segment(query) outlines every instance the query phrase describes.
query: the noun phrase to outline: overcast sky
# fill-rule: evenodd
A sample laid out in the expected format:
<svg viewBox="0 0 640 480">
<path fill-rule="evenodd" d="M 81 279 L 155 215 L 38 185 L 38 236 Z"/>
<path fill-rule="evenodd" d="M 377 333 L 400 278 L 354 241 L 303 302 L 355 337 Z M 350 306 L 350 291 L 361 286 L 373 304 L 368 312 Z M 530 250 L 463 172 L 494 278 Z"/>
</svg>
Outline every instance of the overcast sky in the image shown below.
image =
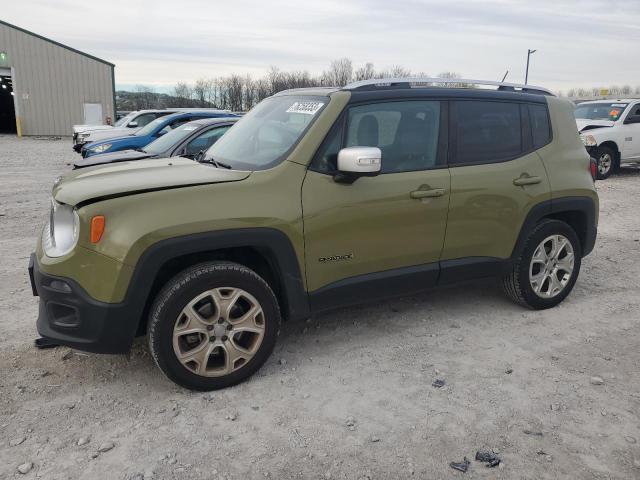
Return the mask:
<svg viewBox="0 0 640 480">
<path fill-rule="evenodd" d="M 640 0 L 441 0 L 321 0 L 316 2 L 275 0 L 153 0 L 111 0 L 104 2 L 85 0 L 12 0 L 4 3 L 1 12 L 3 20 L 115 63 L 117 86 L 143 84 L 166 90 L 179 81 L 193 82 L 197 78 L 235 73 L 261 75 L 273 64 L 283 69 L 307 70 L 313 74 L 320 73 L 334 59 L 345 56 L 352 59 L 355 67 L 370 61 L 378 68 L 401 65 L 414 71 L 435 74 L 444 71 L 457 71 L 467 78 L 499 80 L 506 70 L 510 71 L 507 81 L 523 82 L 527 48 L 539 50 L 532 57 L 529 82 L 557 90 L 583 86 L 640 85 Z"/>
</svg>

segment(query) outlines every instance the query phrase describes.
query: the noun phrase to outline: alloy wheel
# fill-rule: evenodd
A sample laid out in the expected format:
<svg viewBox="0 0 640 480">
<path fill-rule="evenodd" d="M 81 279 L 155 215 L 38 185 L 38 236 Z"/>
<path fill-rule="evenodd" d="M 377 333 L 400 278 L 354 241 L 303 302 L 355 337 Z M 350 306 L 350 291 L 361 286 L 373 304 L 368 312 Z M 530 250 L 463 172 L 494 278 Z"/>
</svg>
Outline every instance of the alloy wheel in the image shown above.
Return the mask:
<svg viewBox="0 0 640 480">
<path fill-rule="evenodd" d="M 541 298 L 553 298 L 563 291 L 573 274 L 575 257 L 573 248 L 571 243 L 565 236 L 557 234 L 549 236 L 542 241 L 535 250 L 530 263 L 529 272 L 529 278 L 530 284 L 534 292 Z"/>
<path fill-rule="evenodd" d="M 262 308 L 257 300 L 250 294 L 242 289 L 229 287 L 221 287 L 206 291 L 192 299 L 182 310 L 175 322 L 173 333 L 173 350 L 179 362 L 192 373 L 207 377 L 217 377 L 227 375 L 239 369 L 250 361 L 259 349 L 265 333 L 265 320 Z"/>
<path fill-rule="evenodd" d="M 598 171 L 600 175 L 607 175 L 610 170 L 613 164 L 613 160 L 610 154 L 605 153 L 600 156 L 598 163 Z"/>
</svg>

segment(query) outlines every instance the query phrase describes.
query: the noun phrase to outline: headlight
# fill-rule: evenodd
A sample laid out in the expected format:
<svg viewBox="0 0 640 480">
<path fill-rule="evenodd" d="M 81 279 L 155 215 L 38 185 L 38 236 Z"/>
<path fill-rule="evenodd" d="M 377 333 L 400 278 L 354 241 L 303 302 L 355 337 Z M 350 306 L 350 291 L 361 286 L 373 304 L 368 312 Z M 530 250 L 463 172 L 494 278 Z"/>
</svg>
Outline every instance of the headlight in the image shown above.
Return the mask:
<svg viewBox="0 0 640 480">
<path fill-rule="evenodd" d="M 49 219 L 44 229 L 42 237 L 42 246 L 47 256 L 52 257 L 60 257 L 65 255 L 72 251 L 77 244 L 79 233 L 79 218 L 77 213 L 73 207 L 63 204 L 59 204 L 52 199 Z"/>
<path fill-rule="evenodd" d="M 92 152 L 97 153 L 101 153 L 107 151 L 113 145 L 108 143 L 106 144 L 99 145 L 90 149 Z"/>
<path fill-rule="evenodd" d="M 597 142 L 595 138 L 591 135 L 580 135 L 580 137 L 582 141 L 585 146 L 597 146 Z"/>
</svg>

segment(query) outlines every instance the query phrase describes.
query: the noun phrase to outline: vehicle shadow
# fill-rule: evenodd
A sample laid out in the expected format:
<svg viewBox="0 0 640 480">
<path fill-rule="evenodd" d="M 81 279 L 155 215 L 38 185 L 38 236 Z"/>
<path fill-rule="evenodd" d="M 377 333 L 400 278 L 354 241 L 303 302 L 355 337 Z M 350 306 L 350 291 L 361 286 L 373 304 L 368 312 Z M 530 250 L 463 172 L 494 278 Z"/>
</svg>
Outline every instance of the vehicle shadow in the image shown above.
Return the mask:
<svg viewBox="0 0 640 480">
<path fill-rule="evenodd" d="M 617 172 L 613 173 L 614 174 L 611 176 L 628 177 L 640 176 L 640 165 L 624 165 L 619 168 Z"/>
</svg>

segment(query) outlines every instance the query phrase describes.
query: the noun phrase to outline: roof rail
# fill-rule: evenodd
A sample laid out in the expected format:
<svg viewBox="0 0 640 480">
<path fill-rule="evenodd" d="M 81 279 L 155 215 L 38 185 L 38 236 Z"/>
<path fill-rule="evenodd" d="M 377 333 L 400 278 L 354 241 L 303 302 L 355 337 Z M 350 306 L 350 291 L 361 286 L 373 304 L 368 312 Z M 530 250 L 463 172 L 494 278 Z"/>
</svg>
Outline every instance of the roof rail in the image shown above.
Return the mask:
<svg viewBox="0 0 640 480">
<path fill-rule="evenodd" d="M 445 85 L 456 85 L 460 88 L 475 88 L 478 86 L 493 86 L 498 87 L 497 90 L 548 95 L 554 95 L 550 90 L 540 87 L 528 85 L 491 81 L 453 78 L 413 77 L 396 77 L 392 78 L 371 79 L 354 82 L 347 85 L 342 89 L 353 90 L 380 87 L 405 88 L 418 87 L 429 87 Z"/>
</svg>

